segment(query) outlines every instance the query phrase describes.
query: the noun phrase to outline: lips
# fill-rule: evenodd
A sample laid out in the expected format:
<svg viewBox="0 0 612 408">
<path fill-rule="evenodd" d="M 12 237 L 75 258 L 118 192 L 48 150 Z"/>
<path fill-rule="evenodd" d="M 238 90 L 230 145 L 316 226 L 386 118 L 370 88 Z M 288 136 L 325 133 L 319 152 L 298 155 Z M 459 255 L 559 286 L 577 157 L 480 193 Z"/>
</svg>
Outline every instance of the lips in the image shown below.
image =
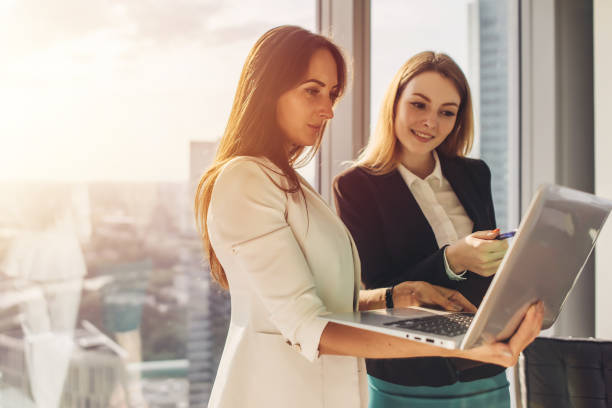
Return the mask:
<svg viewBox="0 0 612 408">
<path fill-rule="evenodd" d="M 426 133 L 411 129 L 411 132 L 415 137 L 418 141 L 425 143 L 435 138 L 435 137 Z"/>
<path fill-rule="evenodd" d="M 313 131 L 318 132 L 321 130 L 322 126 L 323 125 L 317 125 L 319 126 L 314 125 L 310 125 L 309 123 L 308 127 L 312 129 Z"/>
</svg>

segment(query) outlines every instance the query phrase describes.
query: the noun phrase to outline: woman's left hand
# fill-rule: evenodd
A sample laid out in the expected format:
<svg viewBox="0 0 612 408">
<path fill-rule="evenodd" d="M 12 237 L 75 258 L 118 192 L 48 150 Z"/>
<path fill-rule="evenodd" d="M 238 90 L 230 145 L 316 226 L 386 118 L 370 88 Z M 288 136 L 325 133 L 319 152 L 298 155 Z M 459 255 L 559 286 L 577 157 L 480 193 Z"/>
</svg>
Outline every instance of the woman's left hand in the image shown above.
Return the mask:
<svg viewBox="0 0 612 408">
<path fill-rule="evenodd" d="M 458 291 L 427 283 L 423 281 L 406 281 L 393 287 L 393 302 L 395 307 L 426 306 L 438 306 L 450 311 L 461 311 L 475 313 L 478 309 L 460 293 Z"/>
<path fill-rule="evenodd" d="M 457 357 L 500 365 L 506 367 L 511 367 L 517 364 L 520 354 L 540 333 L 544 315 L 544 304 L 540 301 L 529 308 L 520 325 L 511 338 L 504 342 L 498 342 L 479 346 L 472 349 L 464 350 L 458 350 L 459 355 Z"/>
</svg>

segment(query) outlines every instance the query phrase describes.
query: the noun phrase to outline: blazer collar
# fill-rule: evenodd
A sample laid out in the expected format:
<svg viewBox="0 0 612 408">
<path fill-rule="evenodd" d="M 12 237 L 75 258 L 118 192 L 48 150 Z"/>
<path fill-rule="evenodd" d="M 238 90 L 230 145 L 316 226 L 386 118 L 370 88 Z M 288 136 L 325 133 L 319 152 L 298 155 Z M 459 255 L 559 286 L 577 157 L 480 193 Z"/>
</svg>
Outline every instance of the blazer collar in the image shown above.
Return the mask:
<svg viewBox="0 0 612 408">
<path fill-rule="evenodd" d="M 384 175 L 380 176 L 385 186 L 384 190 L 388 192 L 399 204 L 399 207 L 403 209 L 401 214 L 418 214 L 416 218 L 412 219 L 410 222 L 411 227 L 421 231 L 422 237 L 425 242 L 430 242 L 437 247 L 437 242 L 433 230 L 427 221 L 425 216 L 413 195 L 407 183 L 400 173 L 399 168 L 396 169 Z"/>
<path fill-rule="evenodd" d="M 451 185 L 454 191 L 469 217 L 474 221 L 474 230 L 479 230 L 483 222 L 481 212 L 477 209 L 481 208 L 478 202 L 481 198 L 476 186 L 477 181 L 473 178 L 460 158 L 450 158 L 441 154 L 439 155 L 442 172 Z"/>
</svg>

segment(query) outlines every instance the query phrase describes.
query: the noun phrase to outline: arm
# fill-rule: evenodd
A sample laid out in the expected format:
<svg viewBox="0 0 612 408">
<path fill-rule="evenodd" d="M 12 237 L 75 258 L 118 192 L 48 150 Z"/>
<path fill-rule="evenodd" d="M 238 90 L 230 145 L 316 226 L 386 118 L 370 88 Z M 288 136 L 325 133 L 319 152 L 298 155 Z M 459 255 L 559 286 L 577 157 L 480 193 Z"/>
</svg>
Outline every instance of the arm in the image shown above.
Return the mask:
<svg viewBox="0 0 612 408">
<path fill-rule="evenodd" d="M 304 255 L 285 218 L 287 195 L 273 183 L 282 181 L 278 175 L 268 172 L 253 159 L 237 159 L 226 166 L 219 175 L 214 187 L 208 212 L 208 229 L 212 246 L 231 279 L 246 279 L 268 312 L 270 321 L 291 344 L 299 344 L 303 356 L 312 361 L 317 357 L 320 336 L 327 322 L 317 317 L 327 312 L 317 293 L 313 276 Z M 227 270 L 228 266 L 235 270 Z"/>
<path fill-rule="evenodd" d="M 444 259 L 444 248 L 441 248 L 420 261 L 414 264 L 397 271 L 393 284 L 409 280 L 414 281 L 424 281 L 439 286 L 450 288 L 456 288 L 461 280 L 451 280 L 447 274 Z"/>
<path fill-rule="evenodd" d="M 243 160 L 224 169 L 217 180 L 211 199 L 208 216 L 208 229 L 213 246 L 224 265 L 238 265 L 243 273 L 237 277 L 247 278 L 269 312 L 271 321 L 290 342 L 301 345 L 301 354 L 312 362 L 319 353 L 370 357 L 380 356 L 384 357 L 442 355 L 461 356 L 465 354 L 482 361 L 499 361 L 509 365 L 519 357 L 517 353 L 510 353 L 507 345 L 499 343 L 478 349 L 474 352 L 448 351 L 440 348 L 333 324 L 317 317 L 327 312 L 316 292 L 312 275 L 301 251 L 284 217 L 286 195 L 274 185 L 258 164 L 251 161 Z M 527 344 L 529 330 L 539 329 L 532 317 L 524 319 L 531 324 L 523 323 L 513 338 L 523 334 L 515 343 L 520 346 Z"/>
<path fill-rule="evenodd" d="M 367 331 L 330 322 L 324 330 L 319 348 L 321 354 L 350 355 L 368 358 L 400 358 L 436 356 L 461 358 L 501 365 L 507 367 L 515 365 L 521 351 L 531 343 L 540 332 L 543 316 L 543 304 L 539 302 L 530 307 L 517 331 L 507 343 L 494 343 L 467 350 L 449 350 L 379 333 Z"/>
<path fill-rule="evenodd" d="M 388 286 L 391 278 L 393 285 L 406 281 L 425 281 L 436 285 L 454 288 L 459 283 L 447 277 L 444 261 L 444 249 L 439 249 L 422 260 L 411 265 L 403 265 L 399 268 L 391 262 L 385 243 L 385 234 L 383 220 L 377 203 L 379 198 L 371 188 L 369 180 L 357 170 L 336 178 L 334 182 L 334 197 L 338 214 L 351 233 L 360 255 L 362 271 L 362 279 L 367 289 Z M 382 275 L 381 271 L 385 271 L 386 277 Z"/>
<path fill-rule="evenodd" d="M 407 281 L 393 287 L 392 292 L 392 296 L 394 307 L 401 308 L 413 306 L 440 306 L 449 311 L 465 311 L 474 313 L 477 311 L 476 307 L 465 298 L 462 294 L 455 290 L 429 284 L 430 283 L 419 281 Z M 359 296 L 359 310 L 368 310 L 386 308 L 386 302 L 385 293 L 388 288 L 379 288 L 381 289 L 361 290 Z"/>
<path fill-rule="evenodd" d="M 481 276 L 490 276 L 496 272 L 499 265 L 508 248 L 507 242 L 494 240 L 500 230 L 492 230 L 490 231 L 477 231 L 462 239 L 449 245 L 446 250 L 446 254 L 449 265 L 453 271 L 469 270 Z M 466 164 L 466 169 L 477 188 L 479 199 L 482 203 L 481 217 L 486 220 L 484 225 L 494 228 L 496 224 L 494 210 L 491 187 L 491 173 L 485 161 L 472 159 Z"/>
<path fill-rule="evenodd" d="M 321 354 L 343 355 L 370 358 L 397 358 L 443 356 L 444 357 L 456 357 L 456 351 L 441 348 L 384 334 L 360 329 L 330 322 L 322 334 L 319 349 Z"/>
<path fill-rule="evenodd" d="M 482 182 L 480 188 L 484 195 L 484 200 L 486 204 L 487 211 L 488 217 L 492 224 L 492 228 L 495 228 L 497 226 L 492 195 L 491 178 L 491 173 L 490 169 L 486 163 L 482 160 L 476 160 L 478 171 L 481 175 L 480 179 Z"/>
</svg>

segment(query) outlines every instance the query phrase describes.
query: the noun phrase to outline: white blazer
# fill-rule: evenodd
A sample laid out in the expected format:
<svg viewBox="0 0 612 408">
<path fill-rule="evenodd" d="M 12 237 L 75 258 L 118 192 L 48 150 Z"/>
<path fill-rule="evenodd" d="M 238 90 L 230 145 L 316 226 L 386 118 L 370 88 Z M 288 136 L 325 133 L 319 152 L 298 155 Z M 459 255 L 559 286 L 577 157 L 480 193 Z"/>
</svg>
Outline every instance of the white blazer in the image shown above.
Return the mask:
<svg viewBox="0 0 612 408">
<path fill-rule="evenodd" d="M 318 348 L 320 336 L 327 323 L 320 316 L 332 311 L 339 312 L 357 310 L 361 266 L 357 250 L 344 224 L 307 182 L 301 180 L 306 202 L 299 193 L 286 193 L 274 184 L 286 187 L 287 183 L 276 166 L 264 158 L 238 157 L 226 164 L 215 183 L 208 212 L 208 228 L 211 244 L 227 275 L 231 297 L 231 318 L 228 334 L 209 403 L 210 408 L 285 407 L 366 407 L 368 402 L 364 360 L 359 358 L 327 355 L 319 356 Z"/>
</svg>

